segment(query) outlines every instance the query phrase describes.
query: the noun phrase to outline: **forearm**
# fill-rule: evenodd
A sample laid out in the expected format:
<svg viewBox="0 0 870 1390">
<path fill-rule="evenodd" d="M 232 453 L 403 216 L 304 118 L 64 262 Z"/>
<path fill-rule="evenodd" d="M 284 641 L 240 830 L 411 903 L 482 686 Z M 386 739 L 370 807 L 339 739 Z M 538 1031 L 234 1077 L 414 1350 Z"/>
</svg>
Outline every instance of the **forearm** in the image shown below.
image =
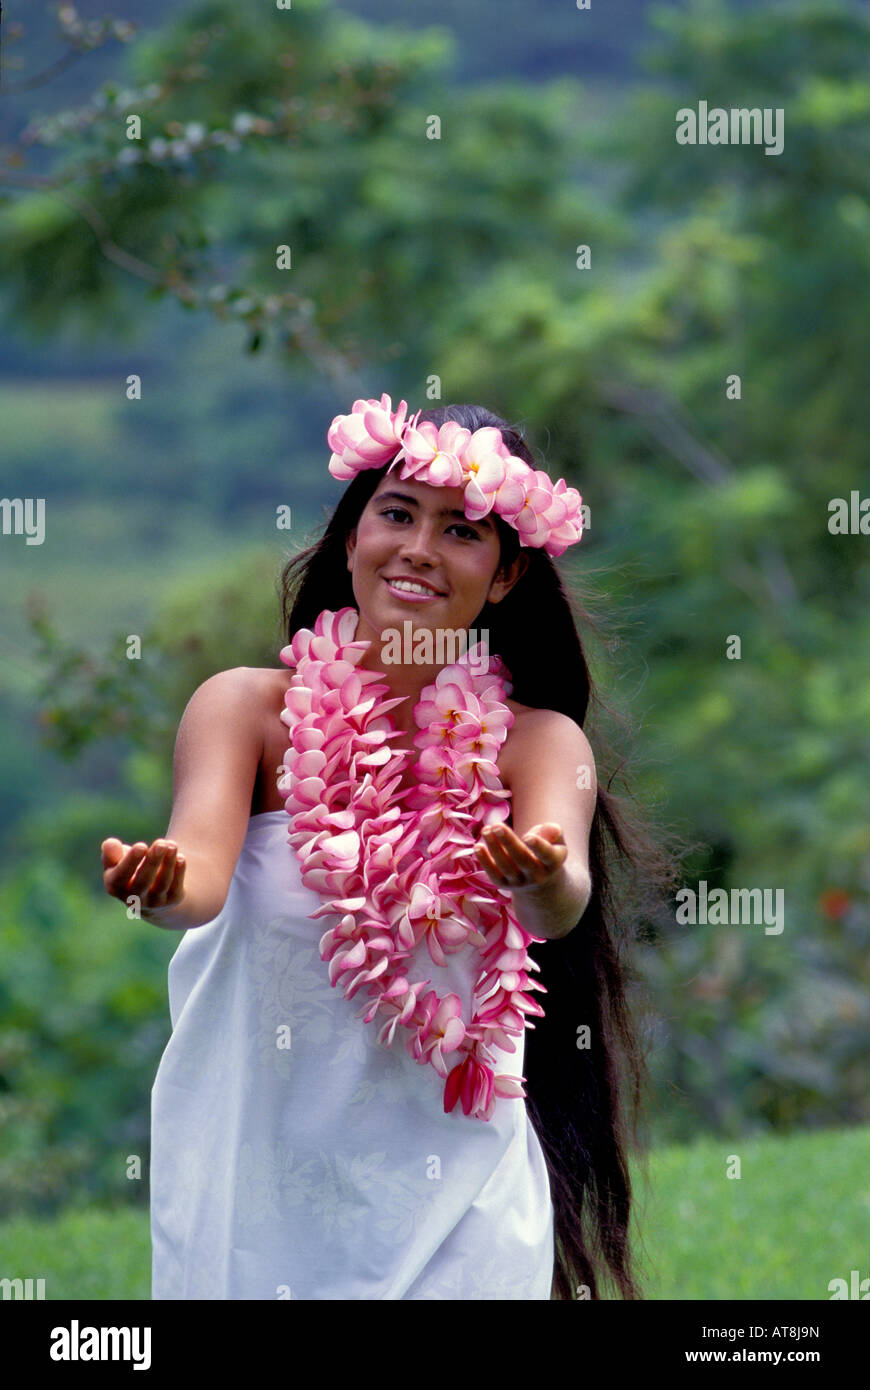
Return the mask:
<svg viewBox="0 0 870 1390">
<path fill-rule="evenodd" d="M 169 930 L 183 931 L 203 925 L 218 916 L 225 902 L 226 892 L 215 880 L 214 871 L 206 858 L 183 851 L 185 862 L 184 891 L 180 901 L 170 906 L 146 908 L 141 908 L 141 917 L 150 924 Z"/>
<path fill-rule="evenodd" d="M 558 939 L 565 936 L 574 928 L 585 911 L 591 895 L 590 879 L 585 869 L 571 866 L 567 862 L 544 884 L 512 889 L 513 912 L 521 927 L 535 936 L 550 939 Z"/>
</svg>

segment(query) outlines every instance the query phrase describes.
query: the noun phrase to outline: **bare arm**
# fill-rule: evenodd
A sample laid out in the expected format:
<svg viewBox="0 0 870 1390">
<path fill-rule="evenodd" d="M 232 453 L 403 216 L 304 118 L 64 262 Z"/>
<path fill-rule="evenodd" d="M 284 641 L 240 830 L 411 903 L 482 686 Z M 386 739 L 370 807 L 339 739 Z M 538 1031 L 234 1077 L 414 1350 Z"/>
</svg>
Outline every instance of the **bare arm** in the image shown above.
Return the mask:
<svg viewBox="0 0 870 1390">
<path fill-rule="evenodd" d="M 511 827 L 506 824 L 485 828 L 478 844 L 478 860 L 494 883 L 512 890 L 514 912 L 521 925 L 533 935 L 553 939 L 568 935 L 587 908 L 593 887 L 589 868 L 589 837 L 596 804 L 597 787 L 594 756 L 585 734 L 568 716 L 550 710 L 536 710 L 525 715 L 513 741 L 510 758 L 502 762 L 502 777 L 511 792 Z"/>
<path fill-rule="evenodd" d="M 149 846 L 141 842 L 129 847 L 114 838 L 102 842 L 105 890 L 124 901 L 133 894 L 139 898 L 142 918 L 160 927 L 182 931 L 212 921 L 222 909 L 248 827 L 252 793 L 263 750 L 261 683 L 254 669 L 243 667 L 217 673 L 195 690 L 181 720 L 175 745 L 173 810 L 166 836 Z"/>
</svg>

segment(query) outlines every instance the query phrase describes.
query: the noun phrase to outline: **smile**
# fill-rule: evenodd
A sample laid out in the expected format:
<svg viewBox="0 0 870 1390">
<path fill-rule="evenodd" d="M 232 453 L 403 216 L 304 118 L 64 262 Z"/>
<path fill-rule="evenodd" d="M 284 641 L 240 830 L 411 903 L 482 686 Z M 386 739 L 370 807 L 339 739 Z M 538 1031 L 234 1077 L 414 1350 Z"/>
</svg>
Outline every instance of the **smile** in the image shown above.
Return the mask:
<svg viewBox="0 0 870 1390">
<path fill-rule="evenodd" d="M 404 601 L 426 602 L 439 599 L 444 596 L 435 592 L 430 589 L 411 580 L 399 579 L 394 580 L 386 579 L 387 586 L 394 595 Z"/>
</svg>

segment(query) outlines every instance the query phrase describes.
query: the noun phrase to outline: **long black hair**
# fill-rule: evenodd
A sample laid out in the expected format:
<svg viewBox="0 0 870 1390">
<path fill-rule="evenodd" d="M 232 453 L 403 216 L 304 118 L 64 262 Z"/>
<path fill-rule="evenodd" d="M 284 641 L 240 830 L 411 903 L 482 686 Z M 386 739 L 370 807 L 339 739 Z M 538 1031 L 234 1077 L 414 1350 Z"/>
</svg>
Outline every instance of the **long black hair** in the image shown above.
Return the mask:
<svg viewBox="0 0 870 1390">
<path fill-rule="evenodd" d="M 631 797 L 610 791 L 620 767 L 603 777 L 612 753 L 596 736 L 597 800 L 590 832 L 589 865 L 593 892 L 581 921 L 567 936 L 528 947 L 548 993 L 538 996 L 546 1013 L 525 1031 L 526 1106 L 545 1156 L 554 1211 L 555 1258 L 552 1299 L 602 1298 L 602 1280 L 612 1280 L 620 1297 L 631 1299 L 642 1297 L 633 1262 L 629 1230 L 632 1192 L 628 1161 L 629 1142 L 638 1149 L 638 1124 L 648 1072 L 627 992 L 634 983 L 628 951 L 643 924 L 662 910 L 679 872 L 677 856 Z M 576 593 L 570 597 L 552 559 L 541 549 L 520 547 L 518 532 L 494 515 L 501 543 L 500 571 L 523 551 L 528 567 L 500 603 L 484 605 L 473 626 L 488 631 L 488 649 L 502 658 L 510 674 L 513 700 L 529 706 L 560 711 L 583 728 L 596 706 L 611 712 L 593 688 L 576 620 L 597 632 L 601 625 Z M 345 543 L 389 465 L 359 473 L 346 487 L 320 540 L 289 560 L 281 575 L 284 645 L 303 627 L 312 627 L 321 611 L 356 606 Z M 419 418 L 439 426 L 452 419 L 471 431 L 490 426 L 500 429 L 511 453 L 539 467 L 521 435 L 501 418 L 481 406 L 455 405 L 422 411 Z M 580 1025 L 589 1025 L 592 1046 L 580 1048 L 577 1035 Z"/>
</svg>

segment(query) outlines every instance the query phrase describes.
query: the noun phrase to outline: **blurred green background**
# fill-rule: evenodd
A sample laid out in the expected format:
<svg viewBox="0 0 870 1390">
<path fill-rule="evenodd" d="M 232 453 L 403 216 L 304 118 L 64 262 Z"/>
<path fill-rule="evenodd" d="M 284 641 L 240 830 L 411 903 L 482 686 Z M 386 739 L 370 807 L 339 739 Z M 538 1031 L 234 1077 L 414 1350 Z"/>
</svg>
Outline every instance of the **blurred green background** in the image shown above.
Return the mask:
<svg viewBox="0 0 870 1390">
<path fill-rule="evenodd" d="M 108 1251 L 132 1222 L 147 1265 L 149 1091 L 169 1030 L 165 970 L 178 938 L 131 921 L 102 890 L 100 840 L 155 838 L 169 822 L 173 734 L 192 690 L 218 668 L 280 664 L 276 581 L 283 561 L 311 539 L 342 490 L 327 473 L 326 427 L 359 396 L 482 403 L 523 426 L 543 468 L 578 487 L 592 512 L 583 543 L 558 563 L 606 620 L 602 634 L 580 631 L 611 715 L 601 717 L 640 799 L 701 847 L 685 863 L 684 884 L 785 891 L 785 927 L 645 924 L 635 959 L 652 1008 L 650 1129 L 659 1186 L 645 1236 L 668 1256 L 652 1297 L 828 1297 L 827 1280 L 867 1267 L 870 1239 L 868 1048 L 870 957 L 870 499 L 863 534 L 829 530 L 831 499 L 869 498 L 870 19 L 859 3 L 607 3 L 583 12 L 559 1 L 454 3 L 298 0 L 285 12 L 248 0 L 178 4 L 48 7 L 7 26 L 0 175 L 0 441 L 5 497 L 46 499 L 45 542 L 0 537 L 3 781 L 0 790 L 0 1224 L 0 1275 L 27 1261 L 35 1222 L 106 1219 L 80 1246 Z M 676 145 L 675 111 L 699 104 L 783 108 L 785 147 Z M 715 1260 L 696 1213 L 719 1213 L 733 1186 L 748 1188 L 743 1215 Z M 135 1263 L 94 1276 L 95 1297 L 148 1297 L 147 1268 Z M 722 1157 L 753 1143 L 762 1157 L 737 1185 L 721 1183 Z M 772 1171 L 786 1173 L 803 1222 L 788 1221 Z M 142 637 L 142 660 L 126 659 L 129 635 Z M 836 1208 L 824 1184 L 836 1168 Z"/>
</svg>

